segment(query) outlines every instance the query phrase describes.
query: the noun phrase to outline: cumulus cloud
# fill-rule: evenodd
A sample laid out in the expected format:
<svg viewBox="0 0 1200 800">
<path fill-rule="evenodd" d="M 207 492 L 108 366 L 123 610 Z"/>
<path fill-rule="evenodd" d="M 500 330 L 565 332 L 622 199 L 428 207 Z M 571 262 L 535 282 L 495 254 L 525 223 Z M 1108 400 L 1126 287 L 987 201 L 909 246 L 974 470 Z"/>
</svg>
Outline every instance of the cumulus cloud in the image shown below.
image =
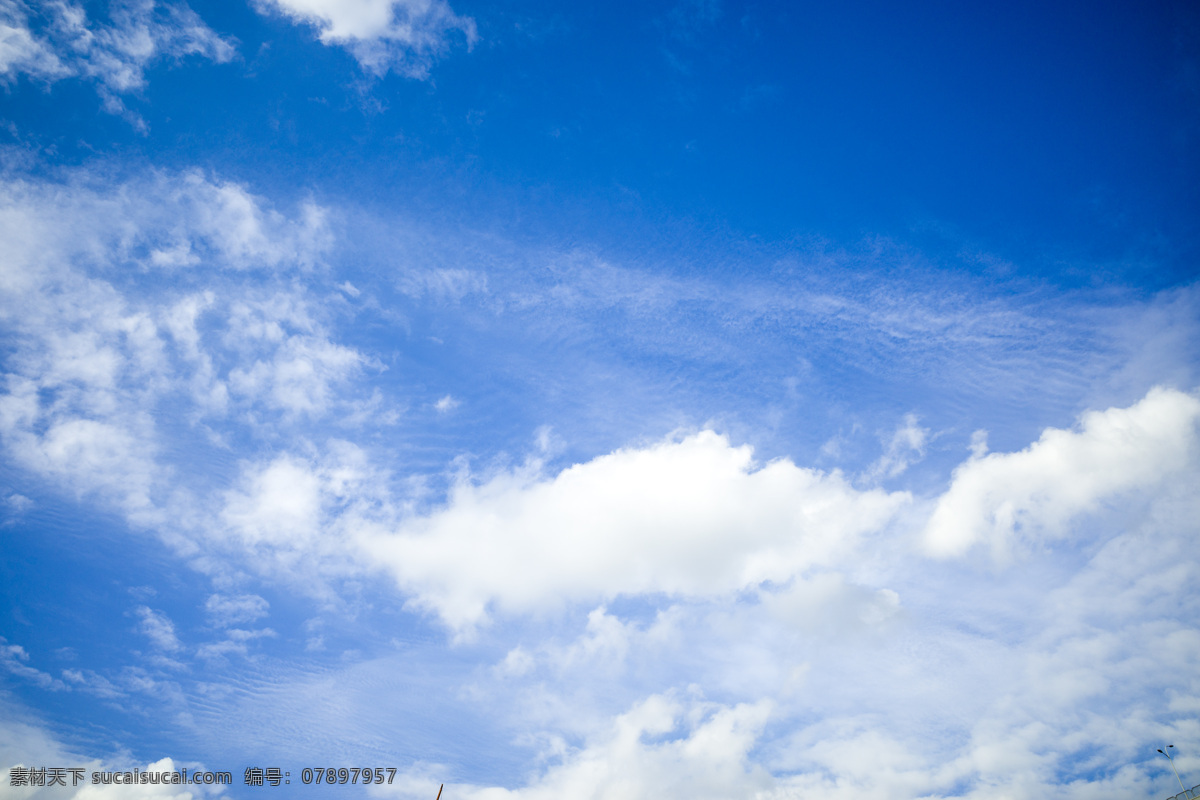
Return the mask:
<svg viewBox="0 0 1200 800">
<path fill-rule="evenodd" d="M 560 603 L 648 593 L 706 596 L 733 593 L 768 581 L 785 582 L 804 569 L 829 563 L 852 546 L 858 537 L 881 528 L 909 499 L 908 494 L 855 490 L 840 474 L 801 469 L 786 459 L 755 466 L 749 446 L 734 447 L 725 436 L 706 431 L 642 448 L 622 449 L 547 477 L 532 469 L 504 472 L 479 485 L 465 481 L 453 489 L 445 509 L 406 521 L 395 534 L 360 536 L 362 544 L 422 606 L 436 612 L 447 624 L 460 630 L 485 620 L 490 606 L 508 612 L 534 612 Z"/>
<path fill-rule="evenodd" d="M 146 68 L 160 60 L 175 60 L 194 55 L 220 63 L 231 60 L 236 53 L 233 43 L 215 33 L 184 3 L 158 3 L 153 0 L 116 0 L 109 5 L 109 23 L 90 20 L 85 6 L 67 0 L 30 6 L 21 0 L 0 0 L 0 81 L 10 82 L 22 74 L 47 83 L 75 76 L 95 82 L 106 109 L 117 114 L 126 111 L 121 97 L 144 88 Z"/>
<path fill-rule="evenodd" d="M 368 72 L 381 76 L 391 70 L 412 77 L 425 78 L 434 59 L 446 51 L 454 34 L 460 34 L 470 47 L 477 39 L 475 21 L 470 18 L 457 15 L 445 0 L 354 0 L 350 3 L 339 0 L 257 0 L 257 6 L 264 11 L 271 10 L 316 29 L 323 44 L 344 46 Z"/>
<path fill-rule="evenodd" d="M 696 696 L 682 697 L 677 692 L 651 695 L 609 721 L 580 747 L 562 752 L 559 762 L 517 790 L 448 783 L 446 792 L 473 800 L 547 800 L 570 797 L 585 800 L 638 800 L 642 798 L 708 798 L 757 797 L 776 783 L 770 774 L 748 756 L 771 713 L 771 704 L 767 701 L 730 705 L 706 702 Z M 415 798 L 438 792 L 439 780 L 415 770 L 399 775 L 396 783 L 373 791 L 374 796 Z"/>
<path fill-rule="evenodd" d="M 384 527 L 398 516 L 385 472 L 374 466 L 361 448 L 344 441 L 331 439 L 321 451 L 314 450 L 306 454 L 282 453 L 264 462 L 245 462 L 232 487 L 223 493 L 220 508 L 204 534 L 204 544 L 214 559 L 225 558 L 243 571 L 280 580 L 312 596 L 332 601 L 337 596 L 338 582 L 371 571 L 365 552 L 356 543 L 356 537 Z M 217 562 L 212 567 L 220 572 L 228 569 Z"/>
<path fill-rule="evenodd" d="M 547 674 L 539 665 L 554 651 L 524 646 L 510 650 L 494 670 L 501 698 L 520 679 L 527 688 L 515 701 L 527 715 L 561 704 L 547 731 L 568 729 L 608 687 L 636 685 L 650 676 L 728 693 L 749 703 L 770 702 L 769 724 L 746 728 L 746 741 L 727 745 L 726 755 L 749 754 L 740 777 L 725 786 L 725 796 L 818 800 L 846 800 L 857 797 L 959 797 L 971 800 L 1149 796 L 1167 796 L 1175 778 L 1152 750 L 1170 740 L 1195 753 L 1200 732 L 1193 715 L 1200 706 L 1200 680 L 1190 666 L 1200 654 L 1199 560 L 1194 549 L 1200 500 L 1194 491 L 1198 464 L 1194 464 L 1147 487 L 1119 530 L 1095 529 L 1084 561 L 1063 574 L 1040 568 L 1020 577 L 958 562 L 930 571 L 918 552 L 894 562 L 888 576 L 897 590 L 867 590 L 829 572 L 764 595 L 759 604 L 721 604 L 700 615 L 696 606 L 678 619 L 669 646 L 659 646 L 599 608 L 590 614 L 580 639 L 560 652 L 591 666 Z M 691 788 L 671 785 L 693 766 L 655 760 L 658 744 L 688 738 L 646 726 L 627 760 L 610 759 L 613 725 L 592 727 L 582 748 L 550 742 L 541 754 L 553 764 L 519 788 L 477 790 L 480 797 L 541 797 L 540 791 L 575 791 L 569 796 L 690 796 Z M 626 671 L 601 675 L 594 663 L 613 660 L 613 652 L 629 666 Z M 642 783 L 641 764 L 653 764 L 663 775 Z M 613 789 L 607 765 L 631 780 Z M 634 656 L 642 653 L 657 671 L 647 673 Z M 880 619 L 897 617 L 898 623 L 878 627 Z M 1180 767 L 1194 770 L 1195 758 Z"/>
<path fill-rule="evenodd" d="M 762 767 L 749 763 L 748 754 L 771 711 L 769 702 L 728 706 L 698 702 L 684 703 L 670 696 L 657 695 L 647 698 L 613 721 L 611 729 L 521 790 L 483 789 L 466 792 L 466 796 L 480 800 L 532 800 L 569 797 L 605 800 L 672 797 L 721 798 L 750 796 L 771 784 L 770 776 Z"/>
<path fill-rule="evenodd" d="M 1018 453 L 983 454 L 982 442 L 976 442 L 974 456 L 955 470 L 950 487 L 938 501 L 923 537 L 929 553 L 941 557 L 960 556 L 979 542 L 989 545 L 996 557 L 1005 557 L 1016 543 L 1043 541 L 1066 535 L 1068 522 L 1075 516 L 1097 509 L 1106 499 L 1155 484 L 1186 467 L 1196 456 L 1200 400 L 1190 394 L 1158 387 L 1133 406 L 1084 413 L 1077 430 L 1046 429 L 1038 441 Z"/>
</svg>

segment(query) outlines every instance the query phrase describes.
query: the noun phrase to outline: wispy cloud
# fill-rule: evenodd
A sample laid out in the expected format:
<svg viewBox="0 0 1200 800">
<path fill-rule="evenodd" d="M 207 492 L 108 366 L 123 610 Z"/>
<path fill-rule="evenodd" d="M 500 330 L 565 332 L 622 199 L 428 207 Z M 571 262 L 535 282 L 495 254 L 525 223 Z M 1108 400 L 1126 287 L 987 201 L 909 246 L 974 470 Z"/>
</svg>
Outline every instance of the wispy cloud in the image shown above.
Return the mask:
<svg viewBox="0 0 1200 800">
<path fill-rule="evenodd" d="M 8 644 L 4 638 L 0 636 L 0 666 L 10 673 L 19 677 L 30 681 L 43 688 L 56 690 L 64 688 L 63 682 L 49 674 L 29 665 L 30 656 L 21 645 L 13 644 Z"/>
<path fill-rule="evenodd" d="M 20 75 L 48 83 L 70 78 L 80 78 L 94 82 L 107 111 L 126 115 L 140 127 L 141 119 L 127 110 L 122 97 L 139 91 L 146 85 L 145 70 L 155 62 L 197 56 L 220 63 L 230 61 L 236 54 L 234 43 L 211 30 L 185 3 L 159 3 L 154 0 L 115 0 L 108 5 L 109 22 L 93 21 L 83 5 L 65 0 L 29 6 L 21 0 L 0 1 L 0 80 L 10 82 Z"/>
<path fill-rule="evenodd" d="M 178 652 L 182 647 L 176 635 L 173 622 L 161 612 L 152 609 L 146 606 L 141 606 L 136 609 L 136 613 L 141 622 L 140 627 L 142 632 L 156 648 L 166 653 L 171 654 Z"/>
</svg>

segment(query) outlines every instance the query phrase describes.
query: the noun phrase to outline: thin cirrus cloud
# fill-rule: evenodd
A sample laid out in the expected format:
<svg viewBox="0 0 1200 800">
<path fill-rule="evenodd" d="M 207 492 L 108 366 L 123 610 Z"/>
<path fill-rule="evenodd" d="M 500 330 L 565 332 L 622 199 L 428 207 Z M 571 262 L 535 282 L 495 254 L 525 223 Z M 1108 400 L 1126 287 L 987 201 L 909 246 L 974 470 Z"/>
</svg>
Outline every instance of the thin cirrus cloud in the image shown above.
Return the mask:
<svg viewBox="0 0 1200 800">
<path fill-rule="evenodd" d="M 353 0 L 349 3 L 338 0 L 255 0 L 260 11 L 279 13 L 297 23 L 314 26 L 322 43 L 346 48 L 367 72 L 380 76 L 392 71 L 414 78 L 425 78 L 434 59 L 448 50 L 453 37 L 461 36 L 469 48 L 478 38 L 474 19 L 457 15 L 445 0 Z"/>
</svg>

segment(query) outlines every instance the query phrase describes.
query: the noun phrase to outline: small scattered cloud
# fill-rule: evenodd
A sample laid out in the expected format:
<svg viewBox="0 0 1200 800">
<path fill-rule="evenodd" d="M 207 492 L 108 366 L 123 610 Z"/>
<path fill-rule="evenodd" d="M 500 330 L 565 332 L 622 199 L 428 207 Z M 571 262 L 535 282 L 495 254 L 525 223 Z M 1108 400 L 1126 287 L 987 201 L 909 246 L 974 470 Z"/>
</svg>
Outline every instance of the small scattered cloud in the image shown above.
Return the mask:
<svg viewBox="0 0 1200 800">
<path fill-rule="evenodd" d="M 55 678 L 49 674 L 29 665 L 30 656 L 22 646 L 15 644 L 8 644 L 4 637 L 0 637 L 0 666 L 10 673 L 33 683 L 41 688 L 53 690 L 61 690 L 65 687 L 62 681 Z"/>
<path fill-rule="evenodd" d="M 12 493 L 4 498 L 4 503 L 10 510 L 13 514 L 21 514 L 33 507 L 34 503 L 31 499 L 23 495 L 16 493 Z"/>
<path fill-rule="evenodd" d="M 437 401 L 434 405 L 435 410 L 440 414 L 445 414 L 455 409 L 460 405 L 460 401 L 454 398 L 450 395 L 445 395 Z"/>
<path fill-rule="evenodd" d="M 152 609 L 147 606 L 139 606 L 135 612 L 140 620 L 140 631 L 147 636 L 155 647 L 168 654 L 178 652 L 182 647 L 176 635 L 174 623 L 163 613 Z"/>
<path fill-rule="evenodd" d="M 445 0 L 359 0 L 349 3 L 338 0 L 255 0 L 256 7 L 263 12 L 276 12 L 295 22 L 316 28 L 321 43 L 345 47 L 366 72 L 380 77 L 391 71 L 413 78 L 426 78 L 434 61 L 450 48 L 452 39 L 460 36 L 469 49 L 479 39 L 473 18 L 457 15 Z"/>
<path fill-rule="evenodd" d="M 225 631 L 226 637 L 223 641 L 211 642 L 200 646 L 197 651 L 197 656 L 203 659 L 211 661 L 224 659 L 231 655 L 249 656 L 249 644 L 256 640 L 266 638 L 274 638 L 278 635 L 272 628 L 250 630 L 242 629 L 230 629 Z"/>
<path fill-rule="evenodd" d="M 264 598 L 254 594 L 230 595 L 212 594 L 205 603 L 205 610 L 215 626 L 227 628 L 239 624 L 251 623 L 268 615 L 269 611 L 269 602 Z"/>
<path fill-rule="evenodd" d="M 145 127 L 140 118 L 128 111 L 122 98 L 144 88 L 146 68 L 157 62 L 195 56 L 219 63 L 230 61 L 237 54 L 234 42 L 215 33 L 184 3 L 162 3 L 151 0 L 117 0 L 108 4 L 109 23 L 91 20 L 84 5 L 67 0 L 30 6 L 21 0 L 0 0 L 0 82 L 12 82 L 20 74 L 38 82 L 51 83 L 72 77 L 94 82 L 107 112 L 124 115 L 138 127 Z"/>
<path fill-rule="evenodd" d="M 863 479 L 870 483 L 897 477 L 906 471 L 910 465 L 924 457 L 929 430 L 919 426 L 917 415 L 909 413 L 905 416 L 903 422 L 885 442 L 886 446 L 883 454 L 864 471 Z"/>
</svg>

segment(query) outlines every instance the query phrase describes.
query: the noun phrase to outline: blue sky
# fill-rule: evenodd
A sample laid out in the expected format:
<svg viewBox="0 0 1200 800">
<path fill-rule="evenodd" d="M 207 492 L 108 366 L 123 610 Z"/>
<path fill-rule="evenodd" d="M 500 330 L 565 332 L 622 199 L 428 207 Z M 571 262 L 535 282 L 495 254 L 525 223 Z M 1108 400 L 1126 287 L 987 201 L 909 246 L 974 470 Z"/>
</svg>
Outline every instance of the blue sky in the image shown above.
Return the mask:
<svg viewBox="0 0 1200 800">
<path fill-rule="evenodd" d="M 0 767 L 230 770 L 232 787 L 23 787 L 0 781 L 0 798 L 340 796 L 464 798 L 1118 798 L 1171 795 L 1176 776 L 1155 749 L 1173 743 L 1187 785 L 1199 779 L 1200 353 L 1200 15 L 1188 4 L 1014 4 L 997 11 L 944 4 L 476 4 L 438 0 L 0 3 Z M 389 786 L 300 787 L 301 769 L 394 766 Z M 242 785 L 252 765 L 291 771 L 289 789 Z"/>
</svg>

